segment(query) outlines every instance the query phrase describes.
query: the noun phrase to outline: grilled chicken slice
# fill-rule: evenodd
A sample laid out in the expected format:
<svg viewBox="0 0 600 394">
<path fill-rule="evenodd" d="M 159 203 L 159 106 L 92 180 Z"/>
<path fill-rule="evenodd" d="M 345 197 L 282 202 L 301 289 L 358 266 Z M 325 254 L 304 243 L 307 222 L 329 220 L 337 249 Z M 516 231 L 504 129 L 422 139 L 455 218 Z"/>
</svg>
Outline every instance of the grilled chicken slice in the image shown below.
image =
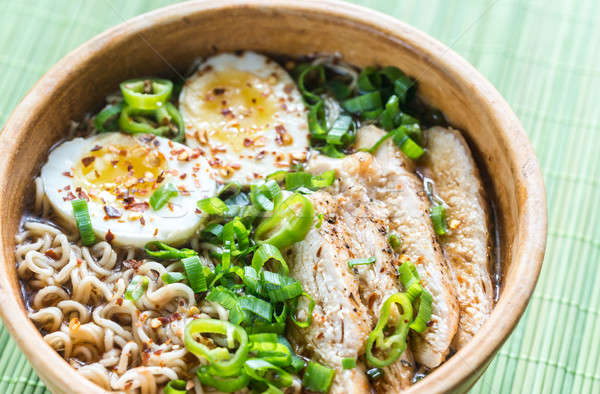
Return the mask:
<svg viewBox="0 0 600 394">
<path fill-rule="evenodd" d="M 379 319 L 383 302 L 392 295 L 400 291 L 400 286 L 397 276 L 397 267 L 398 257 L 390 247 L 386 238 L 388 230 L 384 215 L 385 207 L 379 202 L 370 202 L 365 191 L 353 198 L 347 194 L 342 194 L 340 206 L 340 215 L 342 222 L 351 224 L 350 247 L 351 254 L 356 258 L 375 257 L 375 262 L 368 265 L 355 266 L 354 271 L 359 283 L 359 290 L 362 302 L 366 306 L 372 322 L 372 330 Z M 384 375 L 373 383 L 375 388 L 378 393 L 398 392 L 410 386 L 414 372 L 414 363 L 411 352 L 408 347 L 399 360 L 384 369 Z"/>
<path fill-rule="evenodd" d="M 415 359 L 419 363 L 430 368 L 436 367 L 445 360 L 457 329 L 459 309 L 445 259 L 444 259 L 429 217 L 429 202 L 423 189 L 422 183 L 414 173 L 414 164 L 395 147 L 391 140 L 387 140 L 380 147 L 374 156 L 367 153 L 359 152 L 352 155 L 352 159 L 335 160 L 318 155 L 309 161 L 308 170 L 314 173 L 320 173 L 325 170 L 335 169 L 339 178 L 334 187 L 338 193 L 356 187 L 357 181 L 351 174 L 359 172 L 370 199 L 380 201 L 385 209 L 390 230 L 398 234 L 403 240 L 402 251 L 416 266 L 424 286 L 433 296 L 431 326 L 422 334 L 413 335 L 411 339 L 411 349 Z M 367 126 L 358 131 L 358 148 L 371 146 L 384 135 L 383 131 L 373 126 Z"/>
<path fill-rule="evenodd" d="M 448 205 L 447 219 L 451 229 L 449 233 L 439 239 L 451 268 L 461 313 L 457 333 L 453 343 L 458 350 L 467 343 L 487 319 L 492 310 L 494 293 L 489 269 L 490 265 L 490 234 L 486 200 L 477 167 L 466 142 L 457 130 L 435 127 L 426 131 L 428 153 L 426 162 L 424 175 L 434 180 L 436 194 Z"/>
<path fill-rule="evenodd" d="M 349 242 L 342 224 L 337 222 L 337 204 L 328 192 L 316 192 L 309 196 L 315 207 L 315 211 L 323 214 L 325 218 L 319 229 L 313 227 L 304 240 L 287 249 L 286 260 L 290 267 L 290 275 L 300 281 L 305 291 L 313 297 L 316 304 L 313 313 L 313 323 L 307 328 L 302 329 L 292 325 L 288 332 L 291 341 L 312 357 L 321 363 L 335 369 L 336 372 L 330 393 L 367 393 L 370 389 L 364 366 L 358 363 L 357 368 L 346 370 L 342 369 L 342 359 L 347 357 L 357 359 L 364 351 L 366 339 L 371 330 L 371 320 L 366 307 L 362 304 L 359 293 L 358 282 L 348 267 L 347 262 L 351 257 L 346 246 Z"/>
</svg>

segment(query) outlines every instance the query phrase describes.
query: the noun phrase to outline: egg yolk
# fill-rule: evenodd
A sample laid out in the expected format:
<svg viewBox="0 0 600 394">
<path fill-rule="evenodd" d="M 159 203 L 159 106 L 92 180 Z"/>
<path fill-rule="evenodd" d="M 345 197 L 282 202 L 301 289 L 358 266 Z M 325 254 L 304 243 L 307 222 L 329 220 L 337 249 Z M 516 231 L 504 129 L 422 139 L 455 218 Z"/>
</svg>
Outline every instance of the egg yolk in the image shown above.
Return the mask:
<svg viewBox="0 0 600 394">
<path fill-rule="evenodd" d="M 86 155 L 79 160 L 73 170 L 73 175 L 79 185 L 90 193 L 90 197 L 94 198 L 94 194 L 104 191 L 121 198 L 126 191 L 129 196 L 144 197 L 149 197 L 156 186 L 158 178 L 167 168 L 167 160 L 160 151 L 134 143 L 126 146 L 118 145 L 96 146 Z"/>
<path fill-rule="evenodd" d="M 207 72 L 187 87 L 188 93 L 196 97 L 192 100 L 186 100 L 187 103 L 193 102 L 195 107 L 191 109 L 189 104 L 186 105 L 186 111 L 197 119 L 201 119 L 205 127 L 199 132 L 207 132 L 206 137 L 220 141 L 237 151 L 244 149 L 245 140 L 249 138 L 255 140 L 262 135 L 265 126 L 272 122 L 272 118 L 278 109 L 278 105 L 272 94 L 272 85 L 277 82 L 275 77 L 264 79 L 252 73 L 235 69 L 227 69 L 222 71 Z M 200 143 L 204 142 L 200 139 Z"/>
</svg>

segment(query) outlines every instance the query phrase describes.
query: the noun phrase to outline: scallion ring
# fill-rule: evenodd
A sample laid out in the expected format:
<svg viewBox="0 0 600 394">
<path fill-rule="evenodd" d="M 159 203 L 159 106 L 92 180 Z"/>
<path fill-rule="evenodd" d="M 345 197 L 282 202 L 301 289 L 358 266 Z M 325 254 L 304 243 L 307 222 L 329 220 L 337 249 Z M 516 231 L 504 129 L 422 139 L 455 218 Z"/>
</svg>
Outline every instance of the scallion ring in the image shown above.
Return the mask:
<svg viewBox="0 0 600 394">
<path fill-rule="evenodd" d="M 74 216 L 77 227 L 80 235 L 81 241 L 84 246 L 88 246 L 93 244 L 97 241 L 93 230 L 86 200 L 80 199 L 76 199 L 71 201 Z"/>
</svg>

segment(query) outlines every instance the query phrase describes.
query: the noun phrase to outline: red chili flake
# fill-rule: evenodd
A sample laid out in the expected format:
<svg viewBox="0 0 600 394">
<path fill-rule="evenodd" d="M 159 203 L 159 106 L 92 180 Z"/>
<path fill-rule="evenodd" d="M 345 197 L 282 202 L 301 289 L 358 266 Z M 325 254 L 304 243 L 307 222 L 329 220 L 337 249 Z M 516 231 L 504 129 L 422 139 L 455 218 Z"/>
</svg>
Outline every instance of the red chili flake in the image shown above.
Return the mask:
<svg viewBox="0 0 600 394">
<path fill-rule="evenodd" d="M 433 325 L 433 320 L 428 321 L 426 324 L 429 328 L 430 327 Z"/>
<path fill-rule="evenodd" d="M 266 154 L 267 152 L 264 150 L 261 151 L 257 154 L 255 158 L 258 160 L 262 159 Z"/>
<path fill-rule="evenodd" d="M 72 179 L 73 175 L 70 171 L 65 171 L 67 172 L 63 172 L 62 175 L 67 177 L 71 177 Z"/>
<path fill-rule="evenodd" d="M 118 298 L 115 302 L 118 306 L 122 306 L 123 302 L 123 298 Z"/>
<path fill-rule="evenodd" d="M 254 141 L 253 140 L 248 138 L 244 138 L 243 143 L 244 147 L 248 147 L 252 145 L 253 145 Z"/>
<path fill-rule="evenodd" d="M 69 191 L 71 189 L 71 185 L 68 185 L 64 187 L 64 191 Z"/>
<path fill-rule="evenodd" d="M 112 218 L 119 218 L 122 216 L 121 212 L 117 209 L 109 205 L 106 205 L 103 207 L 107 217 Z"/>
<path fill-rule="evenodd" d="M 133 204 L 135 200 L 135 198 L 131 196 L 128 196 L 123 198 L 123 202 L 127 205 Z"/>
<path fill-rule="evenodd" d="M 228 109 L 223 109 L 221 112 L 221 113 L 223 116 L 227 116 L 232 114 L 231 110 L 227 108 Z"/>
<path fill-rule="evenodd" d="M 131 268 L 135 270 L 136 271 L 143 265 L 143 261 L 139 261 L 134 259 L 130 259 L 125 261 L 124 260 L 123 265 L 127 268 Z"/>
<path fill-rule="evenodd" d="M 241 165 L 237 163 L 234 163 L 229 166 L 232 168 L 238 170 L 241 168 Z"/>
<path fill-rule="evenodd" d="M 66 201 L 70 201 L 76 199 L 76 196 L 71 192 L 69 192 L 66 197 L 63 197 L 63 200 Z"/>
<path fill-rule="evenodd" d="M 290 94 L 294 89 L 294 85 L 290 83 L 289 83 L 285 85 L 284 84 L 283 90 L 285 93 Z"/>
<path fill-rule="evenodd" d="M 183 173 L 179 178 L 182 180 L 183 180 L 187 177 L 187 173 Z"/>
<path fill-rule="evenodd" d="M 133 170 L 133 166 L 130 162 L 129 164 L 128 162 L 127 169 L 128 172 Z"/>
<path fill-rule="evenodd" d="M 146 222 L 143 216 L 139 219 L 141 225 L 144 226 L 145 226 Z"/>
<path fill-rule="evenodd" d="M 48 257 L 54 260 L 60 259 L 56 252 L 52 249 L 48 249 L 44 254 Z"/>
<path fill-rule="evenodd" d="M 89 201 L 89 198 L 85 191 L 84 191 L 79 187 L 77 187 L 76 190 L 78 198 L 81 199 L 88 201 Z"/>
<path fill-rule="evenodd" d="M 115 167 L 119 162 L 119 160 L 114 160 L 110 162 L 113 167 Z"/>
<path fill-rule="evenodd" d="M 199 215 L 203 213 L 203 211 L 197 208 L 195 209 L 195 213 Z"/>
<path fill-rule="evenodd" d="M 97 145 L 95 145 L 91 150 L 93 152 L 98 151 L 103 148 L 101 147 L 103 146 Z"/>
<path fill-rule="evenodd" d="M 144 212 L 149 209 L 149 203 L 144 201 L 145 202 L 139 202 L 125 205 L 125 209 L 137 212 Z"/>
<path fill-rule="evenodd" d="M 109 229 L 106 234 L 105 237 L 106 241 L 110 243 L 111 242 L 114 240 L 114 235 Z"/>
<path fill-rule="evenodd" d="M 227 91 L 223 88 L 216 88 L 214 89 L 213 90 L 213 94 L 217 95 L 221 95 Z"/>
<path fill-rule="evenodd" d="M 93 161 L 94 163 L 95 157 L 93 156 L 89 156 L 81 159 L 82 164 L 86 167 L 90 165 Z"/>
<path fill-rule="evenodd" d="M 168 142 L 168 146 L 171 148 L 173 148 L 174 145 L 172 141 L 170 139 Z"/>
<path fill-rule="evenodd" d="M 123 149 L 119 151 L 119 155 L 124 156 L 126 156 L 127 152 L 127 151 Z"/>
<path fill-rule="evenodd" d="M 158 233 L 158 228 L 155 228 L 154 233 L 153 231 L 153 236 L 156 236 Z"/>
<path fill-rule="evenodd" d="M 156 183 L 157 182 L 159 184 L 163 182 L 165 178 L 164 171 L 160 171 L 162 172 L 158 175 Z"/>
<path fill-rule="evenodd" d="M 182 196 L 189 196 L 191 193 L 182 185 L 178 185 L 177 188 Z"/>
</svg>

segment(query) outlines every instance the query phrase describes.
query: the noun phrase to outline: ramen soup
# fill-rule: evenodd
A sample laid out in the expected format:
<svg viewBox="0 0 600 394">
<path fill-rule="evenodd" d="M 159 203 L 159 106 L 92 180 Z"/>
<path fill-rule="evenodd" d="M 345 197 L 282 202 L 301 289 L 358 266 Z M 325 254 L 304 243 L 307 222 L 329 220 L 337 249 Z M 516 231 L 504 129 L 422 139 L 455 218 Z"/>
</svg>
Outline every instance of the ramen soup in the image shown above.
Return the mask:
<svg viewBox="0 0 600 394">
<path fill-rule="evenodd" d="M 369 67 L 359 70 L 332 56 L 296 60 L 267 57 L 253 52 L 222 53 L 203 60 L 183 82 L 150 77 L 124 81 L 102 110 L 73 126 L 68 136 L 51 150 L 32 186 L 36 195 L 17 235 L 16 264 L 29 314 L 47 343 L 85 377 L 106 390 L 148 393 L 259 392 L 387 393 L 404 391 L 468 343 L 491 313 L 495 297 L 490 208 L 474 158 L 460 131 L 450 128 L 440 113 L 425 106 L 416 95 L 416 81 L 395 67 Z"/>
</svg>

